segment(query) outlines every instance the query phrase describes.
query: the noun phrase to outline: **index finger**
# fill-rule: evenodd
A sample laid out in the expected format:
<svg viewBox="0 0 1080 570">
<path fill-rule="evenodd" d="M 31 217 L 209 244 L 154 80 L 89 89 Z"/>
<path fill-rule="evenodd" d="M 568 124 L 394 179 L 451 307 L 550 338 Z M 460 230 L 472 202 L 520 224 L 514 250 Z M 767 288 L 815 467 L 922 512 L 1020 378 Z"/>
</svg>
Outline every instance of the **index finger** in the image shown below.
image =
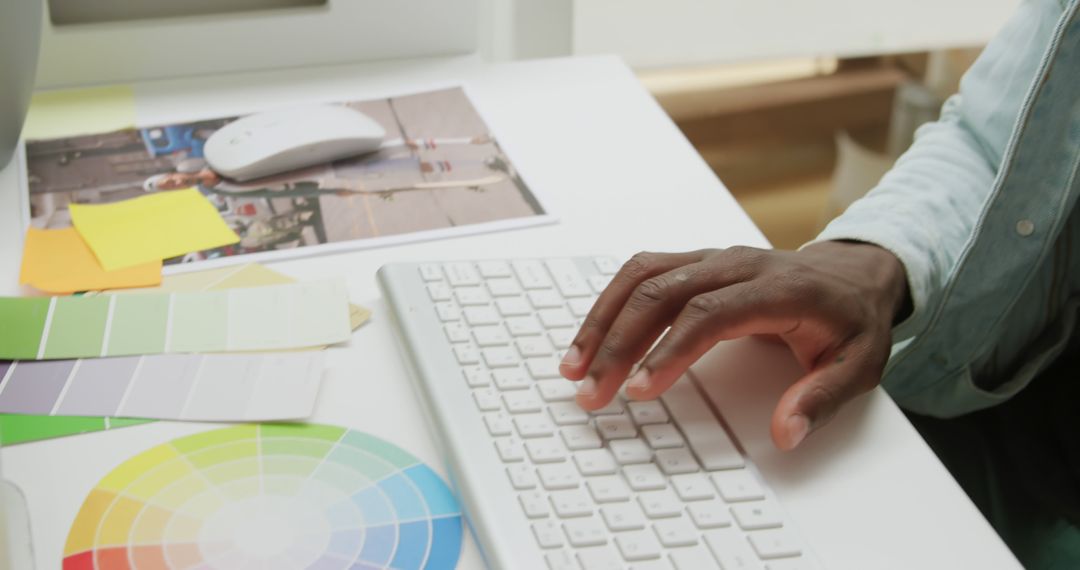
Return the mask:
<svg viewBox="0 0 1080 570">
<path fill-rule="evenodd" d="M 643 281 L 685 265 L 701 261 L 705 255 L 704 251 L 678 253 L 656 253 L 642 252 L 635 255 L 622 266 L 591 308 L 560 366 L 560 372 L 568 379 L 579 380 L 584 377 L 590 364 L 607 332 L 636 287 Z"/>
</svg>

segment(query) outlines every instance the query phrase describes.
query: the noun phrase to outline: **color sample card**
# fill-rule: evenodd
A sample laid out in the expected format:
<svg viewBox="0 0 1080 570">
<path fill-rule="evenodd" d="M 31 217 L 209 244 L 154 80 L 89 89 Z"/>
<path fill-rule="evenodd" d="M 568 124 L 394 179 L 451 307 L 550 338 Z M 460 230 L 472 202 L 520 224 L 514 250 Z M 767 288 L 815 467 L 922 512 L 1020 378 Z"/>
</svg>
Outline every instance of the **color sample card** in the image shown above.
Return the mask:
<svg viewBox="0 0 1080 570">
<path fill-rule="evenodd" d="M 63 569 L 72 570 L 103 568 L 159 569 L 170 568 L 260 568 L 264 569 L 323 568 L 374 569 L 378 568 L 451 570 L 458 562 L 464 529 L 460 505 L 438 474 L 407 452 L 386 441 L 361 432 L 326 425 L 247 425 L 209 431 L 174 440 L 136 455 L 101 479 L 85 500 L 70 529 L 64 549 Z"/>
<path fill-rule="evenodd" d="M 307 418 L 312 413 L 323 374 L 323 354 L 320 350 L 282 353 L 154 355 L 150 356 L 71 360 L 0 362 L 0 412 L 37 415 L 76 416 L 114 416 L 134 418 L 204 421 L 251 421 Z"/>
<path fill-rule="evenodd" d="M 20 283 L 29 285 L 43 292 L 58 294 L 106 289 L 155 286 L 162 281 L 162 262 L 158 260 L 113 271 L 105 271 L 74 228 L 46 230 L 30 227 L 26 233 L 20 275 Z"/>
<path fill-rule="evenodd" d="M 104 269 L 110 271 L 154 261 L 159 261 L 192 252 L 215 248 L 239 242 L 239 237 L 224 221 L 214 206 L 193 187 L 185 190 L 167 191 L 107 204 L 69 204 L 69 208 L 73 225 L 91 249 Z"/>
<path fill-rule="evenodd" d="M 11 445 L 112 429 L 152 422 L 154 420 L 121 418 L 8 414 L 0 414 L 0 445 Z"/>
<path fill-rule="evenodd" d="M 206 292 L 26 298 L 0 297 L 0 321 L 6 325 L 0 329 L 0 359 L 38 360 L 171 353 L 278 350 L 328 345 L 347 340 L 351 332 L 347 295 L 343 281 L 331 280 Z"/>
</svg>

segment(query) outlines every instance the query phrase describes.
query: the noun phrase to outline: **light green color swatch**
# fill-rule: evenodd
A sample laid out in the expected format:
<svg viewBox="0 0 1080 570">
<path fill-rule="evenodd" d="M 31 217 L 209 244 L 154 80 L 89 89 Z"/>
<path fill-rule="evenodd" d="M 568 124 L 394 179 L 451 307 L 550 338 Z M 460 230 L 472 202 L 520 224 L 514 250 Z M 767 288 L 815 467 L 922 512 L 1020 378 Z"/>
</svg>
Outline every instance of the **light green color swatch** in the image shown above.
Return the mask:
<svg viewBox="0 0 1080 570">
<path fill-rule="evenodd" d="M 0 298 L 0 359 L 36 359 L 49 308 L 50 298 L 37 297 L 35 298 Z"/>
<path fill-rule="evenodd" d="M 70 355 L 95 355 L 101 353 L 104 339 L 106 322 L 109 310 L 110 298 L 102 296 L 83 297 L 57 297 L 54 307 L 44 352 L 44 359 L 66 358 Z"/>
<path fill-rule="evenodd" d="M 166 327 L 168 319 L 169 297 L 165 295 L 131 294 L 133 295 L 116 295 L 109 335 L 107 354 L 113 356 L 151 354 L 163 352 L 165 348 Z"/>
</svg>

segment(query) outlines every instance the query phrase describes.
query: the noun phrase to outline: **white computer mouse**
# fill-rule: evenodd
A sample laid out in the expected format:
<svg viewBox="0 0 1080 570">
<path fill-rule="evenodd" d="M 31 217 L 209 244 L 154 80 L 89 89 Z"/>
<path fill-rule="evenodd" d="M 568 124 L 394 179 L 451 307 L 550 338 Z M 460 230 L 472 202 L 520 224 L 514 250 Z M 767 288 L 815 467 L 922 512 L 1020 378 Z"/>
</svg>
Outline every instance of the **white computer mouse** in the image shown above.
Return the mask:
<svg viewBox="0 0 1080 570">
<path fill-rule="evenodd" d="M 379 148 L 386 135 L 385 130 L 374 120 L 360 112 L 344 105 L 320 104 L 270 111 L 243 117 L 221 128 L 208 138 L 204 147 L 205 158 L 214 172 L 241 182 L 371 152 Z"/>
</svg>

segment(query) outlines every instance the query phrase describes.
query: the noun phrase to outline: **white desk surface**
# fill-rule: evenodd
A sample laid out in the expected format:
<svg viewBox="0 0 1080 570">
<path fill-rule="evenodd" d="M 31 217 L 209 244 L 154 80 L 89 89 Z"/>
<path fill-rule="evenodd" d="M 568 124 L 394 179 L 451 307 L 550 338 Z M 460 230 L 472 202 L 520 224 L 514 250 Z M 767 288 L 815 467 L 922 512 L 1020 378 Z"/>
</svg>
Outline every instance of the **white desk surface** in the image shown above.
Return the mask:
<svg viewBox="0 0 1080 570">
<path fill-rule="evenodd" d="M 354 300 L 374 308 L 373 320 L 358 331 L 348 346 L 332 349 L 316 420 L 361 429 L 398 443 L 441 471 L 437 449 L 429 436 L 395 347 L 373 274 L 381 264 L 396 261 L 607 253 L 625 256 L 639 250 L 675 251 L 742 244 L 766 247 L 768 243 L 682 135 L 619 59 L 602 57 L 486 66 L 471 58 L 418 62 L 403 62 L 161 82 L 137 86 L 139 123 L 145 124 L 231 114 L 295 101 L 362 98 L 462 82 L 525 178 L 562 222 L 544 227 L 283 262 L 271 266 L 302 280 L 345 275 Z M 1017 568 L 1017 562 L 885 394 L 879 390 L 857 401 L 795 453 L 777 453 L 768 441 L 768 418 L 776 396 L 793 374 L 789 360 L 747 354 L 777 348 L 739 342 L 714 352 L 699 365 L 721 410 L 825 568 L 876 569 Z M 207 429 L 204 424 L 160 423 L 4 448 L 4 476 L 22 488 L 29 503 L 38 568 L 57 567 L 69 526 L 88 491 L 104 474 L 136 452 L 181 435 Z M 15 293 L 21 245 L 16 169 L 9 166 L 0 173 L 0 293 Z M 471 538 L 464 547 L 462 569 L 482 566 Z"/>
</svg>

